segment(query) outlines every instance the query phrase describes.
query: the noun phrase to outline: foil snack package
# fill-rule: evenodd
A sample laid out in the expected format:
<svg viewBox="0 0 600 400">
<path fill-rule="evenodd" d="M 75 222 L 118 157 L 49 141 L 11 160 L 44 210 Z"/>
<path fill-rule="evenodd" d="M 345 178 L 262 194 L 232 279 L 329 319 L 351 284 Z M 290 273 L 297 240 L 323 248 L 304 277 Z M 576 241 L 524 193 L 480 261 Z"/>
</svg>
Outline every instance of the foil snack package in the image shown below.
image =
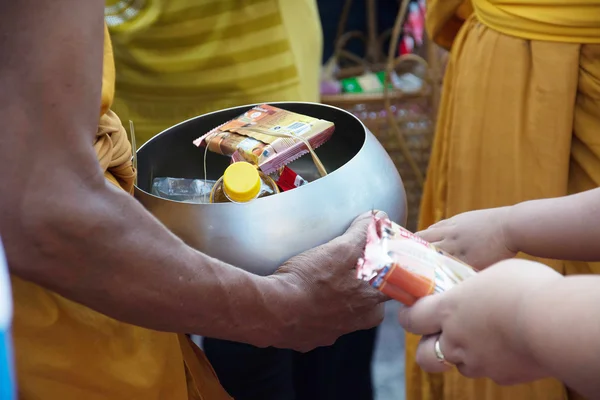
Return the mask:
<svg viewBox="0 0 600 400">
<path fill-rule="evenodd" d="M 286 166 L 281 168 L 278 172 L 272 175 L 282 192 L 288 191 L 304 185 L 309 183 L 307 181 L 291 169 Z"/>
<path fill-rule="evenodd" d="M 357 267 L 357 275 L 359 279 L 369 282 L 373 286 L 388 296 L 409 306 L 415 303 L 418 299 L 428 295 L 443 292 L 477 273 L 475 269 L 444 252 L 397 224 L 386 218 L 378 218 L 373 215 L 373 220 L 368 228 L 366 245 L 363 256 L 359 261 Z"/>
<path fill-rule="evenodd" d="M 307 181 L 287 166 L 283 166 L 270 175 L 276 182 L 282 193 L 304 185 L 308 183 Z M 245 151 L 244 149 L 238 148 L 237 152 L 240 156 L 240 160 L 245 161 L 257 166 L 259 162 L 258 156 L 253 153 Z M 236 162 L 232 157 L 231 163 Z"/>
<path fill-rule="evenodd" d="M 203 135 L 194 141 L 195 146 L 208 146 L 209 150 L 223 155 L 232 157 L 233 161 L 242 161 L 246 158 L 240 152 L 253 154 L 257 157 L 258 165 L 264 173 L 270 174 L 309 152 L 305 143 L 295 138 L 302 138 L 308 141 L 314 150 L 329 140 L 334 130 L 334 124 L 331 122 L 277 108 L 269 105 L 259 105 L 236 118 L 218 127 Z"/>
</svg>

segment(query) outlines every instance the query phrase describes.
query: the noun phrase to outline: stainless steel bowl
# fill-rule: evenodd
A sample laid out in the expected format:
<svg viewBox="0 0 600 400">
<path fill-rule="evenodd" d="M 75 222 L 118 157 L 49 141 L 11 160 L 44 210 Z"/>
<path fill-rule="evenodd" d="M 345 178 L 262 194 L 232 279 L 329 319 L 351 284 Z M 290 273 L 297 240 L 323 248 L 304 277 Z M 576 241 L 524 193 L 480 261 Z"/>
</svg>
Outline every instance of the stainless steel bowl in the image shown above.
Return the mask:
<svg viewBox="0 0 600 400">
<path fill-rule="evenodd" d="M 247 204 L 189 204 L 162 199 L 150 194 L 153 178 L 161 177 L 204 178 L 203 150 L 196 148 L 191 142 L 207 131 L 243 113 L 253 106 L 244 106 L 220 111 L 197 117 L 174 126 L 155 136 L 138 149 L 138 185 L 135 189 L 136 198 L 167 227 L 191 246 L 209 255 L 256 274 L 267 275 L 275 271 L 284 261 L 304 251 L 327 242 L 343 233 L 357 216 L 372 209 L 385 211 L 392 220 L 404 225 L 406 218 L 406 197 L 402 181 L 393 163 L 379 142 L 356 117 L 346 111 L 326 105 L 310 103 L 272 103 L 277 107 L 331 121 L 335 124 L 335 131 L 330 141 L 316 150 L 329 174 L 302 187 L 277 195 L 256 200 Z M 220 178 L 230 159 L 209 152 L 207 161 L 208 179 Z M 307 154 L 289 166 L 310 181 L 318 176 L 311 157 Z"/>
</svg>

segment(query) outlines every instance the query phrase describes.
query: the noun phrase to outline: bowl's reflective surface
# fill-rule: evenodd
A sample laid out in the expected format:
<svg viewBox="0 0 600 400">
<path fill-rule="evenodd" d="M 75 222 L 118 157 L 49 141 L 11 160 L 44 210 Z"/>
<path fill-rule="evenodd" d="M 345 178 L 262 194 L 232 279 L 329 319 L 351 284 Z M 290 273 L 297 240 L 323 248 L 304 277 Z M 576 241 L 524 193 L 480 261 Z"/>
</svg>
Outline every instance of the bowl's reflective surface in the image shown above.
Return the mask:
<svg viewBox="0 0 600 400">
<path fill-rule="evenodd" d="M 345 231 L 355 217 L 364 212 L 374 209 L 383 210 L 395 221 L 404 224 L 406 216 L 405 192 L 397 170 L 381 145 L 359 120 L 349 113 L 330 106 L 308 103 L 272 103 L 278 107 L 334 122 L 336 129 L 330 141 L 318 149 L 317 153 L 329 173 L 326 177 L 316 180 L 305 186 L 275 196 L 259 199 L 247 204 L 185 204 L 162 199 L 149 194 L 154 177 L 204 178 L 203 159 L 204 151 L 194 146 L 192 141 L 209 130 L 241 114 L 252 106 L 244 106 L 212 113 L 183 122 L 158 135 L 138 149 L 138 184 L 136 196 L 142 204 L 173 232 L 191 246 L 209 255 L 254 273 L 265 275 L 271 273 L 290 257 L 331 240 Z M 228 158 L 208 152 L 207 175 L 210 180 L 219 178 L 229 163 Z M 307 154 L 289 166 L 310 181 L 319 177 L 311 157 Z"/>
</svg>

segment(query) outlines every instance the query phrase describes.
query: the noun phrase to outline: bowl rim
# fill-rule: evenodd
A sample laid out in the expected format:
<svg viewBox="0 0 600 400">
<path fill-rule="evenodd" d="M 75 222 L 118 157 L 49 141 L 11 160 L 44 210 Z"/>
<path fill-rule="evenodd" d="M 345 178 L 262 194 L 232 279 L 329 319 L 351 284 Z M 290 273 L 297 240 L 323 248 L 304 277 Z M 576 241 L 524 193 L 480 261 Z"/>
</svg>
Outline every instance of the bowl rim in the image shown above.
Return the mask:
<svg viewBox="0 0 600 400">
<path fill-rule="evenodd" d="M 237 109 L 250 109 L 258 105 L 264 104 L 276 106 L 290 104 L 301 104 L 312 105 L 330 108 L 345 113 L 357 121 L 362 127 L 365 134 L 363 142 L 360 148 L 355 155 L 342 165 L 342 167 L 352 162 L 365 147 L 369 138 L 369 130 L 359 118 L 346 110 L 332 105 L 315 102 L 299 101 L 275 101 L 273 102 L 263 102 L 231 107 L 218 110 L 203 114 L 187 119 L 169 127 L 158 133 L 143 144 L 136 150 L 136 155 L 146 146 L 164 134 L 177 127 L 196 119 L 215 114 Z M 157 196 L 139 187 L 137 183 L 133 185 L 135 191 L 154 198 L 184 206 L 191 206 L 206 205 L 202 203 L 190 203 L 173 200 Z M 341 167 L 316 180 L 293 190 L 296 191 L 305 189 L 315 183 L 327 180 L 332 175 L 337 173 Z M 277 197 L 285 196 L 289 192 L 281 192 Z M 228 206 L 224 203 L 222 204 L 212 204 L 212 206 Z M 268 198 L 262 199 L 267 200 Z"/>
</svg>

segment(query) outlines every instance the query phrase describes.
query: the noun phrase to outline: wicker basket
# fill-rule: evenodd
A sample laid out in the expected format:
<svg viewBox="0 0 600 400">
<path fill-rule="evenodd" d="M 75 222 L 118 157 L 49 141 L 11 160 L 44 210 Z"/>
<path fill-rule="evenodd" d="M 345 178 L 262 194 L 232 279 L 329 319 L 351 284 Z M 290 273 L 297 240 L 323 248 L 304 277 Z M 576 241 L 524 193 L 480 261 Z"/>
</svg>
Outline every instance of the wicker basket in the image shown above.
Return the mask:
<svg viewBox="0 0 600 400">
<path fill-rule="evenodd" d="M 325 67 L 331 70 L 337 66 L 341 67 L 334 73 L 337 79 L 358 75 L 368 70 L 386 70 L 388 77 L 393 70 L 401 74 L 407 70 L 416 71 L 423 82 L 422 90 L 416 93 L 404 93 L 396 89 L 379 94 L 346 94 L 322 96 L 321 101 L 350 111 L 359 118 L 380 141 L 394 162 L 403 180 L 407 194 L 408 212 L 407 228 L 416 231 L 424 178 L 428 164 L 434 130 L 434 122 L 439 94 L 438 75 L 433 71 L 423 57 L 415 54 L 395 57 L 398 43 L 409 0 L 402 0 L 394 29 L 378 37 L 375 19 L 376 7 L 375 0 L 367 0 L 367 18 L 368 34 L 366 38 L 360 31 L 343 33 L 352 0 L 347 0 L 342 14 L 334 54 Z M 364 59 L 345 50 L 347 43 L 355 38 L 366 43 L 366 55 Z M 388 38 L 390 42 L 387 60 L 383 57 L 383 45 Z"/>
</svg>

